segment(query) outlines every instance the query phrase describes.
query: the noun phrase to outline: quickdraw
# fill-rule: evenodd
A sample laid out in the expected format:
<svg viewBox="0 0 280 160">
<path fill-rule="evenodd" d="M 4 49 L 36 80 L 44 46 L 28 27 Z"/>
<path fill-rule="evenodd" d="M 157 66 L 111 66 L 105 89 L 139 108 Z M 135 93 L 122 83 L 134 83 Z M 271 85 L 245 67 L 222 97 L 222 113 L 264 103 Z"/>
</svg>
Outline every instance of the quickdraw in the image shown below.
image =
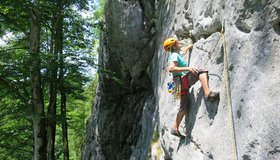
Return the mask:
<svg viewBox="0 0 280 160">
<path fill-rule="evenodd" d="M 179 76 L 174 77 L 172 82 L 168 82 L 167 84 L 168 92 L 173 94 L 175 97 L 176 98 L 180 98 L 180 96 L 185 94 L 189 94 L 189 88 L 188 79 L 187 75 L 185 75 L 181 77 Z"/>
</svg>

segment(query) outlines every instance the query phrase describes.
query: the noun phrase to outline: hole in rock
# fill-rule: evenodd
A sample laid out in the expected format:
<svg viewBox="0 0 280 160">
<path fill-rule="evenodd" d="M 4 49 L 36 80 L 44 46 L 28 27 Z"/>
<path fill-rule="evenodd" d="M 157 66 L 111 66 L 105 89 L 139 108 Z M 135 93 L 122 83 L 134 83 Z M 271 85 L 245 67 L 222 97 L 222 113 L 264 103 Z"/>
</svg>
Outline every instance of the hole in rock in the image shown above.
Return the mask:
<svg viewBox="0 0 280 160">
<path fill-rule="evenodd" d="M 273 24 L 273 28 L 275 32 L 279 35 L 280 35 L 280 19 L 278 19 L 274 21 Z"/>
<path fill-rule="evenodd" d="M 251 31 L 251 27 L 247 24 L 241 21 L 242 20 L 237 20 L 235 24 L 238 30 L 245 33 L 250 33 Z"/>
</svg>

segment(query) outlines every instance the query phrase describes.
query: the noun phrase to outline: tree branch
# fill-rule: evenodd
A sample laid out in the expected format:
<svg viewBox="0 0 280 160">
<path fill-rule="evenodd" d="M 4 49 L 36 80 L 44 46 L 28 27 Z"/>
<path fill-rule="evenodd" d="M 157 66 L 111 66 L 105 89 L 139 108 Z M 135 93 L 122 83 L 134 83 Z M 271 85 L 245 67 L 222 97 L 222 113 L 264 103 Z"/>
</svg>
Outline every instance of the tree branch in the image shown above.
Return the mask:
<svg viewBox="0 0 280 160">
<path fill-rule="evenodd" d="M 0 148 L 3 148 L 14 149 L 14 151 L 18 151 L 17 150 L 26 152 L 30 153 L 34 153 L 32 151 L 21 149 L 21 146 L 17 147 L 19 146 L 15 147 L 11 146 L 0 145 Z M 28 141 L 29 141 L 29 140 L 28 139 Z M 27 142 L 27 141 L 26 140 L 26 142 Z"/>
<path fill-rule="evenodd" d="M 4 79 L 6 78 L 0 76 L 0 83 L 4 84 L 4 86 L 8 86 L 8 89 L 10 89 L 10 91 L 16 94 L 18 98 L 22 99 L 24 103 L 28 106 L 30 104 L 28 103 L 29 101 L 26 97 L 21 94 L 19 90 L 16 86 L 17 85 L 7 79 Z"/>
<path fill-rule="evenodd" d="M 8 159 L 8 157 L 9 157 L 16 151 L 20 151 L 32 154 L 34 152 L 27 150 L 22 149 L 21 150 L 22 146 L 10 146 L 0 145 L 0 148 L 4 148 L 13 149 L 12 151 L 4 155 L 4 159 Z M 31 141 L 28 139 L 22 143 L 27 144 L 26 142 Z"/>
<path fill-rule="evenodd" d="M 4 52 L 9 51 L 23 49 L 28 49 L 28 47 L 16 47 L 14 48 L 9 48 L 0 50 L 0 52 Z"/>
<path fill-rule="evenodd" d="M 26 36 L 28 36 L 28 32 L 26 32 L 24 28 L 16 22 L 16 21 L 5 14 L 1 12 L 0 13 L 0 17 L 2 17 L 5 22 L 10 25 L 12 25 L 16 28 L 23 32 Z"/>
</svg>

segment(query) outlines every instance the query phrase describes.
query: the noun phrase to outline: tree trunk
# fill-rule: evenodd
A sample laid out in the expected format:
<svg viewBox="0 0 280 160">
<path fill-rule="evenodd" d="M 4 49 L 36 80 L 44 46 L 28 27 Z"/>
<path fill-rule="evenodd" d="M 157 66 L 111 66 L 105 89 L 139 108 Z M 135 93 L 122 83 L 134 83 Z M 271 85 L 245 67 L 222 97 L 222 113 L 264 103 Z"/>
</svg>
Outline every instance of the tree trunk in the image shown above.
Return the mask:
<svg viewBox="0 0 280 160">
<path fill-rule="evenodd" d="M 37 1 L 35 1 L 35 7 L 30 10 L 30 21 L 31 25 L 29 41 L 29 49 L 31 64 L 31 73 L 30 73 L 32 89 L 33 110 L 33 114 L 32 116 L 33 120 L 34 142 L 34 160 L 45 160 L 46 158 L 46 134 L 45 125 L 44 104 L 42 90 L 41 86 L 40 63 L 40 11 L 37 7 Z"/>
<path fill-rule="evenodd" d="M 56 3 L 55 9 L 53 13 L 52 28 L 52 35 L 51 44 L 51 50 L 53 55 L 50 62 L 50 101 L 48 111 L 48 118 L 49 122 L 48 127 L 48 159 L 50 160 L 54 160 L 55 158 L 55 144 L 56 124 L 56 112 L 57 104 L 56 106 L 57 98 L 57 82 L 58 62 L 58 56 L 59 52 L 61 54 L 63 50 L 63 13 L 62 2 L 59 0 Z"/>
<path fill-rule="evenodd" d="M 62 130 L 63 146 L 64 160 L 69 160 L 69 154 L 68 137 L 67 124 L 66 107 L 66 92 L 64 80 L 64 66 L 63 55 L 61 52 L 60 57 L 60 71 L 59 76 L 60 82 L 60 86 L 61 102 L 61 108 Z"/>
<path fill-rule="evenodd" d="M 59 71 L 60 86 L 59 88 L 61 96 L 61 117 L 62 129 L 63 147 L 64 160 L 69 160 L 69 154 L 68 135 L 67 125 L 66 106 L 66 92 L 64 80 L 64 65 L 63 46 L 63 21 L 64 17 L 63 10 L 63 6 L 61 0 L 59 0 L 58 3 L 59 8 L 58 10 L 59 12 L 57 13 L 59 18 L 57 26 L 57 41 L 56 46 L 58 47 L 57 49 L 59 52 L 59 57 L 60 73 Z"/>
<path fill-rule="evenodd" d="M 55 28 L 56 30 L 55 24 L 55 20 L 53 20 L 52 23 L 53 23 L 52 27 L 51 36 L 50 50 L 51 58 L 49 64 L 50 71 L 49 73 L 50 77 L 49 94 L 49 103 L 47 115 L 47 140 L 48 138 L 47 147 L 48 159 L 50 160 L 54 160 L 55 158 L 55 143 L 56 123 L 56 112 L 57 92 L 57 83 L 56 85 L 57 77 L 57 51 L 52 48 L 54 48 L 55 34 Z"/>
<path fill-rule="evenodd" d="M 62 124 L 62 132 L 63 142 L 63 146 L 64 160 L 69 160 L 69 152 L 68 139 L 67 122 L 66 117 L 67 119 L 66 114 L 66 94 L 67 93 L 63 92 L 61 94 L 61 108 Z"/>
</svg>

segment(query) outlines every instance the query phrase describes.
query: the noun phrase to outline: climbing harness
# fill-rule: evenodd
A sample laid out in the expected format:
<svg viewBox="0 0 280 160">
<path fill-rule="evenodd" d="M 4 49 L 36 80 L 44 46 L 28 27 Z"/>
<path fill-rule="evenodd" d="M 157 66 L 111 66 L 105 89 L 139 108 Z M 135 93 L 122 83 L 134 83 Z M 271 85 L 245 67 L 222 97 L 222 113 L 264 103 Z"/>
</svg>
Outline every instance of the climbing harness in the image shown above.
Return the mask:
<svg viewBox="0 0 280 160">
<path fill-rule="evenodd" d="M 230 92 L 229 78 L 228 69 L 227 58 L 227 54 L 226 47 L 227 49 L 226 42 L 224 32 L 224 28 L 223 26 L 221 33 L 222 40 L 223 42 L 224 60 L 224 75 L 226 91 L 227 100 L 227 104 L 229 116 L 230 124 L 230 130 L 232 146 L 232 160 L 238 160 L 238 153 L 236 143 L 237 145 L 236 139 L 235 126 L 234 122 L 234 118 L 232 110 L 232 102 Z"/>
<path fill-rule="evenodd" d="M 174 82 L 169 82 L 167 83 L 168 93 L 172 93 L 174 84 Z"/>
<path fill-rule="evenodd" d="M 181 95 L 184 95 L 189 93 L 189 82 L 188 78 L 189 74 L 185 75 L 181 78 Z"/>
<path fill-rule="evenodd" d="M 168 82 L 167 84 L 168 92 L 172 94 L 173 95 L 175 99 L 179 99 L 181 95 L 181 77 L 179 76 L 175 76 L 177 77 L 174 77 L 172 82 Z"/>
</svg>

